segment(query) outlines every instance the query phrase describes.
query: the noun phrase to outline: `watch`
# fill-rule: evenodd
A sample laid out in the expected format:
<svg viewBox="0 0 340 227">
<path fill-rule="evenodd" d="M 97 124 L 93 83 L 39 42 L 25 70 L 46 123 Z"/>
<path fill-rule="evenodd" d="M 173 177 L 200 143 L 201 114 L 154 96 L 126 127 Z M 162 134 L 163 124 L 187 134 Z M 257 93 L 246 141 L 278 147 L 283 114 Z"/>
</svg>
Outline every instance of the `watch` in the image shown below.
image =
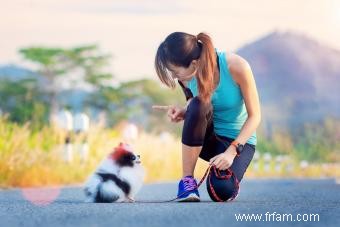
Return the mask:
<svg viewBox="0 0 340 227">
<path fill-rule="evenodd" d="M 235 140 L 231 143 L 231 145 L 235 146 L 237 154 L 238 157 L 242 151 L 244 147 L 244 145 Z"/>
</svg>

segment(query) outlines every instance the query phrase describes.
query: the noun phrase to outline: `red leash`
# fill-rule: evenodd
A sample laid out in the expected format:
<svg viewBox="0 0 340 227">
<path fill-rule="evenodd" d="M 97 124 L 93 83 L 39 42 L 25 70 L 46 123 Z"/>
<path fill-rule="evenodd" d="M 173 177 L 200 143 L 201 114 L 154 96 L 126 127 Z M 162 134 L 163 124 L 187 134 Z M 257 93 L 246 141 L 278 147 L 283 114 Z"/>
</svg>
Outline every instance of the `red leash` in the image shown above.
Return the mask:
<svg viewBox="0 0 340 227">
<path fill-rule="evenodd" d="M 234 200 L 237 196 L 239 192 L 239 182 L 237 178 L 233 172 L 232 170 L 228 169 L 228 174 L 224 176 L 220 176 L 222 175 L 218 172 L 220 171 L 214 167 L 213 169 L 215 176 L 218 176 L 218 178 L 227 180 L 231 178 L 232 177 L 234 177 L 234 179 L 236 187 L 235 187 L 236 189 L 233 194 L 232 197 L 225 201 L 227 201 L 228 202 Z M 220 199 L 220 198 L 215 191 L 212 185 L 210 179 L 211 181 L 211 173 L 210 171 L 207 181 L 208 179 L 209 184 L 209 188 L 210 188 L 212 194 L 216 201 L 220 202 L 224 202 L 224 200 Z"/>
</svg>

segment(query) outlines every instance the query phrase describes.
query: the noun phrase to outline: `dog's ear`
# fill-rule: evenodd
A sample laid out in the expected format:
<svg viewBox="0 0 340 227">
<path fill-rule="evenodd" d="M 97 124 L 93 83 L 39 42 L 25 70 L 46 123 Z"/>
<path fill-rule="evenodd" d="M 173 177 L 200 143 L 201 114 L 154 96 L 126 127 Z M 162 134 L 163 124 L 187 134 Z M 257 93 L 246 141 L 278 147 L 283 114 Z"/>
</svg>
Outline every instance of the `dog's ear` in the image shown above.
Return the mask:
<svg viewBox="0 0 340 227">
<path fill-rule="evenodd" d="M 114 159 L 112 160 L 116 160 L 118 159 L 122 156 L 127 152 L 126 149 L 124 149 L 123 143 L 121 143 L 116 147 L 114 148 L 112 153 L 110 154 L 110 158 Z"/>
<path fill-rule="evenodd" d="M 110 158 L 112 158 L 114 160 L 120 159 L 119 158 L 127 153 L 133 153 L 133 151 L 132 147 L 128 144 L 127 144 L 120 142 L 118 146 L 114 148 L 112 153 L 110 154 Z"/>
</svg>

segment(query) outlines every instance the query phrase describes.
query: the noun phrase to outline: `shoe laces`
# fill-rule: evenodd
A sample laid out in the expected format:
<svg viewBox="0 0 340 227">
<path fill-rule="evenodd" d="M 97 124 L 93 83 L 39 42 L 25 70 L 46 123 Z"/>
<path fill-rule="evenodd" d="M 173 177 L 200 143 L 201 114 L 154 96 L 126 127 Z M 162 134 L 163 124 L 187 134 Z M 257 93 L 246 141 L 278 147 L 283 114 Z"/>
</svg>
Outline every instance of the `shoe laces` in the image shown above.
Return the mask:
<svg viewBox="0 0 340 227">
<path fill-rule="evenodd" d="M 185 191 L 189 191 L 194 190 L 197 186 L 197 184 L 194 178 L 192 177 L 185 177 L 181 180 L 183 181 Z"/>
</svg>

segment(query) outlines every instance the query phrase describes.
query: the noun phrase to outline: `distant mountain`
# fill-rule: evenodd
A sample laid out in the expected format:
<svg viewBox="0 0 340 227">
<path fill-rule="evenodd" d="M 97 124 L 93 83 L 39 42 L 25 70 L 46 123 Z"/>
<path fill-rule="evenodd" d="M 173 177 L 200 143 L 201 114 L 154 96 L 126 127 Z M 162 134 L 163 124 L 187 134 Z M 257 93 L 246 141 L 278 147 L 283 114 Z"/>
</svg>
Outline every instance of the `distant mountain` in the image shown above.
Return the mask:
<svg viewBox="0 0 340 227">
<path fill-rule="evenodd" d="M 14 81 L 16 81 L 24 79 L 30 79 L 35 78 L 33 79 L 38 79 L 36 73 L 26 68 L 11 64 L 7 65 L 0 65 L 0 79 L 6 79 Z"/>
<path fill-rule="evenodd" d="M 321 120 L 326 116 L 331 116 L 340 117 L 340 51 L 321 44 L 307 36 L 291 32 L 274 32 L 264 37 L 244 46 L 237 51 L 238 54 L 247 59 L 251 66 L 255 77 L 262 105 L 263 119 L 264 123 L 269 127 L 277 125 L 281 126 L 298 127 L 305 122 L 313 122 Z"/>
</svg>

